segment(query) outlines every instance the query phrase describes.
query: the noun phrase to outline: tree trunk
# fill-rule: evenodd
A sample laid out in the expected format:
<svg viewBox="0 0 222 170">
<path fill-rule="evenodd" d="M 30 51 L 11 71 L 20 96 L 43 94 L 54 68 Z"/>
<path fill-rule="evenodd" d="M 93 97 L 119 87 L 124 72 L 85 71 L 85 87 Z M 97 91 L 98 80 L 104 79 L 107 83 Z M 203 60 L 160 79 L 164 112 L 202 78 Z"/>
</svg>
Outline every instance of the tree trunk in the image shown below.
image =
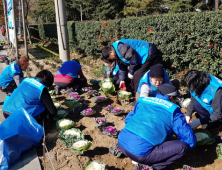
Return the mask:
<svg viewBox="0 0 222 170">
<path fill-rule="evenodd" d="M 215 11 L 218 10 L 219 6 L 219 0 L 215 0 Z"/>
</svg>

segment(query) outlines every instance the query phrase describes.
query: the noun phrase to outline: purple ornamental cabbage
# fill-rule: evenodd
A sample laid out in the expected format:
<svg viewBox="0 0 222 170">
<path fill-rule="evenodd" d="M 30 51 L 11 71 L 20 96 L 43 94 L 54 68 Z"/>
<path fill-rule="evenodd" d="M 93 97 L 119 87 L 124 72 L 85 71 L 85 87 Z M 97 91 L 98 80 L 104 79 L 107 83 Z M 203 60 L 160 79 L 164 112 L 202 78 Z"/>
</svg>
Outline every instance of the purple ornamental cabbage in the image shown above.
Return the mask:
<svg viewBox="0 0 222 170">
<path fill-rule="evenodd" d="M 124 109 L 115 108 L 113 109 L 112 109 L 110 113 L 114 115 L 118 115 L 124 112 Z"/>
<path fill-rule="evenodd" d="M 95 112 L 93 109 L 89 108 L 84 110 L 81 112 L 81 115 L 86 116 L 90 116 L 96 113 Z"/>
<path fill-rule="evenodd" d="M 103 129 L 105 130 L 105 131 L 111 134 L 112 134 L 112 135 L 117 133 L 117 131 L 114 127 L 110 126 L 107 127 Z"/>
</svg>

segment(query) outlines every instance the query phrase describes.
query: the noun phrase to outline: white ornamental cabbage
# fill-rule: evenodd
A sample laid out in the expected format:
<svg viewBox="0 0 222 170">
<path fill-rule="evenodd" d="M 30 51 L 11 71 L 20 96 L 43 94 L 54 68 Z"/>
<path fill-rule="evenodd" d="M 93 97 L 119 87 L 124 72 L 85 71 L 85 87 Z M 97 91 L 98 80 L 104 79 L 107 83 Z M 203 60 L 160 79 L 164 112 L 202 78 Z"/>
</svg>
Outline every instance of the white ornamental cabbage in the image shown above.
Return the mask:
<svg viewBox="0 0 222 170">
<path fill-rule="evenodd" d="M 102 85 L 103 88 L 108 88 L 109 90 L 112 86 L 112 82 L 104 82 Z"/>
<path fill-rule="evenodd" d="M 61 130 L 59 134 L 58 133 L 58 137 L 65 146 L 70 147 L 77 141 L 82 140 L 84 140 L 84 134 L 79 130 L 81 129 L 74 128 L 70 128 L 72 129 L 65 130 Z"/>
<path fill-rule="evenodd" d="M 93 160 L 95 161 L 89 162 L 87 163 L 85 169 L 86 170 L 106 170 L 106 165 L 102 163 L 99 162 L 99 161 Z"/>
<path fill-rule="evenodd" d="M 181 103 L 181 107 L 187 109 L 191 101 L 191 100 L 192 99 L 188 98 L 186 99 Z"/>
<path fill-rule="evenodd" d="M 57 102 L 54 102 L 55 107 L 58 108 L 62 105 L 61 104 Z"/>
<path fill-rule="evenodd" d="M 62 134 L 66 135 L 77 136 L 75 137 L 80 138 L 81 134 L 82 133 L 75 131 L 77 130 L 71 129 L 67 130 Z"/>
<path fill-rule="evenodd" d="M 72 148 L 74 152 L 81 154 L 86 150 L 87 150 L 91 147 L 92 143 L 91 141 L 85 140 L 80 140 L 76 142 L 74 144 L 73 142 Z"/>
<path fill-rule="evenodd" d="M 57 128 L 61 130 L 65 130 L 70 129 L 70 128 L 75 126 L 75 122 L 71 120 L 67 119 L 62 119 L 58 121 L 57 120 L 56 126 L 57 124 Z"/>
</svg>

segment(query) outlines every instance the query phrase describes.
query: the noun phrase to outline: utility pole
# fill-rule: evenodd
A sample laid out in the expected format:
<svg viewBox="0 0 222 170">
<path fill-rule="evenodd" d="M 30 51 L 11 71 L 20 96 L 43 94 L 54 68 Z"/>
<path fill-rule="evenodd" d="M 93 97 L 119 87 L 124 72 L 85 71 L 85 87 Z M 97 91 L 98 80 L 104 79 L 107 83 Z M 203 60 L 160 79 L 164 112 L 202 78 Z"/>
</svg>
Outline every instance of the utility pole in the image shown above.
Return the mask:
<svg viewBox="0 0 222 170">
<path fill-rule="evenodd" d="M 14 35 L 14 39 L 12 43 L 13 44 L 15 45 L 15 52 L 16 50 L 15 57 L 17 61 L 18 59 L 18 46 L 17 33 L 17 29 L 15 19 L 16 21 L 15 15 L 15 11 L 14 0 L 12 0 L 12 12 L 14 16 L 13 18 L 13 22 L 14 28 L 13 27 Z"/>
<path fill-rule="evenodd" d="M 28 50 L 27 43 L 26 28 L 26 22 L 25 18 L 24 5 L 24 0 L 21 0 L 22 13 L 23 27 L 23 31 L 24 37 L 23 35 L 24 39 L 25 51 L 25 57 L 28 58 Z"/>
<path fill-rule="evenodd" d="M 56 19 L 57 27 L 58 40 L 59 50 L 60 59 L 64 62 L 65 61 L 69 61 L 70 59 L 69 42 L 68 37 L 67 22 L 66 17 L 65 4 L 65 0 L 54 0 L 55 4 Z"/>
<path fill-rule="evenodd" d="M 21 1 L 19 0 L 19 4 L 18 8 L 19 12 L 19 20 L 18 33 L 18 37 L 21 38 L 21 21 L 22 23 L 21 14 Z"/>
<path fill-rule="evenodd" d="M 5 0 L 2 0 L 3 4 L 4 13 L 5 19 L 5 24 L 6 34 L 7 38 L 6 36 L 7 42 L 8 45 L 10 41 L 9 40 L 9 36 L 8 27 L 7 16 L 7 12 L 5 11 L 7 11 L 5 3 Z"/>
</svg>

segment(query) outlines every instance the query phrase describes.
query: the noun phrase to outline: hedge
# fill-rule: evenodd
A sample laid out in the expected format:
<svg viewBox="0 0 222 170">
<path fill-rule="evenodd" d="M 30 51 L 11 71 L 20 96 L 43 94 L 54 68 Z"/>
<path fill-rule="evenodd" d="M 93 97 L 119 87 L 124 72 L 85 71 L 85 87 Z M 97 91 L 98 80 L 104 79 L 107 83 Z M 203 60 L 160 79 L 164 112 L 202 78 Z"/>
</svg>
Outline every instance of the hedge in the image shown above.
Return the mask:
<svg viewBox="0 0 222 170">
<path fill-rule="evenodd" d="M 29 25 L 29 29 L 30 33 L 33 37 L 40 38 L 39 34 L 38 25 Z"/>
<path fill-rule="evenodd" d="M 101 52 L 102 48 L 113 43 L 115 41 L 119 39 L 127 38 L 144 40 L 154 44 L 163 52 L 164 64 L 165 67 L 171 76 L 181 79 L 187 70 L 194 69 L 207 72 L 218 77 L 222 78 L 222 66 L 221 68 L 222 60 L 222 54 L 221 50 L 222 44 L 221 40 L 222 36 L 222 11 L 217 11 L 215 12 L 187 13 L 168 15 L 162 15 L 143 17 L 128 18 L 124 19 L 101 22 L 102 21 L 90 22 L 68 22 L 68 27 L 70 46 L 71 51 L 75 51 L 81 53 L 92 56 L 101 56 Z M 42 24 L 44 25 L 39 25 L 39 33 L 41 38 L 45 40 L 48 36 L 47 31 L 43 32 L 42 29 L 49 30 L 47 25 L 51 24 Z M 51 32 L 56 30 L 56 29 L 56 25 L 50 25 L 55 27 L 50 29 Z"/>
</svg>

